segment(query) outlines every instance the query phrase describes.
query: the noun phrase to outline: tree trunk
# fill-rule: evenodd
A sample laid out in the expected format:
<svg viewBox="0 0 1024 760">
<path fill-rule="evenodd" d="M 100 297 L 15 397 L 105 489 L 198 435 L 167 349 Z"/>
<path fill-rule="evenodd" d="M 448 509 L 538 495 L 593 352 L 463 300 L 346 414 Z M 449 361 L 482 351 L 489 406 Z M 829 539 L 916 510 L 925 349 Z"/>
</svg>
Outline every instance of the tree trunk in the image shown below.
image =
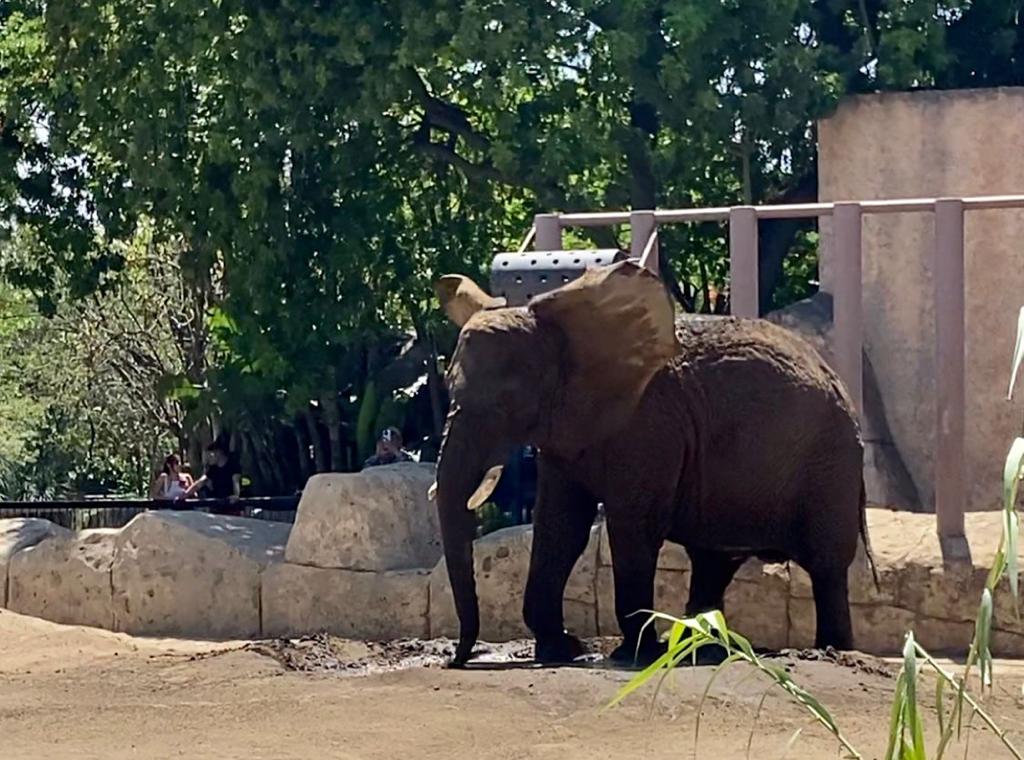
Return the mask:
<svg viewBox="0 0 1024 760">
<path fill-rule="evenodd" d="M 332 472 L 344 472 L 344 456 L 340 414 L 337 400 L 333 393 L 321 396 L 320 403 L 324 416 L 324 422 L 327 427 L 330 446 L 330 468 Z"/>
<path fill-rule="evenodd" d="M 297 471 L 299 475 L 300 482 L 304 484 L 315 471 L 311 457 L 311 451 L 312 445 L 310 441 L 305 421 L 301 419 L 296 419 L 293 424 L 289 427 L 296 441 L 297 453 Z"/>
<path fill-rule="evenodd" d="M 313 447 L 316 472 L 328 472 L 330 463 L 329 453 L 324 450 L 323 444 L 316 417 L 313 412 L 311 407 L 307 407 L 303 415 L 306 423 Z"/>
<path fill-rule="evenodd" d="M 796 236 L 801 230 L 809 229 L 814 222 L 807 219 L 775 219 L 759 221 L 759 249 L 758 254 L 759 284 L 759 314 L 764 315 L 774 307 L 774 293 L 783 276 L 783 263 L 792 246 Z M 816 201 L 818 193 L 817 172 L 813 170 L 803 177 L 780 197 L 773 202 L 777 203 L 812 203 Z"/>
</svg>

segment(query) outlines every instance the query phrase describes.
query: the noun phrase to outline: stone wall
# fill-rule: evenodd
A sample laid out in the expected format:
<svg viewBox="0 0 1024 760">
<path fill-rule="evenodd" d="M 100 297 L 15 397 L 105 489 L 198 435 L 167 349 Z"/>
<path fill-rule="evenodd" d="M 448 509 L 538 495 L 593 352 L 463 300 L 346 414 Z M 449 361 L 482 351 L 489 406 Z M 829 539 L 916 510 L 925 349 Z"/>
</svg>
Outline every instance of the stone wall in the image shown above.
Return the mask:
<svg viewBox="0 0 1024 760">
<path fill-rule="evenodd" d="M 22 537 L 22 547 L 0 560 L 0 571 L 8 574 L 7 608 L 63 623 L 91 625 L 134 634 L 212 638 L 288 637 L 327 631 L 340 636 L 368 639 L 455 636 L 457 625 L 443 559 L 426 568 L 363 570 L 286 562 L 286 544 L 292 548 L 288 525 L 191 513 L 144 513 L 121 530 L 47 531 L 39 521 L 0 521 L 0 534 L 8 544 Z M 869 511 L 869 531 L 882 578 L 876 590 L 862 552 L 851 571 L 851 599 L 857 648 L 876 654 L 897 654 L 907 630 L 913 628 L 921 643 L 937 653 L 963 653 L 970 641 L 976 609 L 1001 528 L 999 513 L 968 514 L 967 529 L 976 565 L 970 569 L 944 570 L 931 516 L 873 509 Z M 810 647 L 814 634 L 814 607 L 808 577 L 796 567 L 750 561 L 741 569 L 726 596 L 726 614 L 732 625 L 761 647 Z M 533 531 L 528 525 L 495 532 L 477 541 L 475 551 L 483 640 L 497 641 L 528 636 L 520 611 Z M 611 559 L 604 523 L 598 523 L 567 587 L 565 608 L 568 627 L 582 636 L 617 636 Z M 684 549 L 666 544 L 659 559 L 655 607 L 680 615 L 688 592 L 690 565 Z M 1024 622 L 1013 619 L 1011 598 L 1004 582 L 996 594 L 995 654 L 1024 657 Z M 406 486 L 429 486 L 429 470 L 384 473 L 385 479 L 403 479 Z"/>
<path fill-rule="evenodd" d="M 844 102 L 832 117 L 819 123 L 819 196 L 824 201 L 1011 194 L 1024 192 L 1024 132 L 1019 128 L 1024 110 L 1024 88 L 968 91 L 901 93 L 853 97 Z M 924 504 L 934 509 L 933 457 L 935 434 L 934 297 L 931 277 L 934 234 L 931 213 L 865 216 L 863 237 L 865 341 L 892 435 Z M 1024 236 L 1024 211 L 969 212 L 966 224 L 967 473 L 970 509 L 991 509 L 1000 503 L 1001 470 L 1007 447 L 1019 430 L 1020 414 L 1005 401 L 1018 310 L 1024 303 L 1024 269 L 1019 262 L 1019 245 Z M 822 219 L 821 288 L 832 292 L 831 225 Z"/>
</svg>

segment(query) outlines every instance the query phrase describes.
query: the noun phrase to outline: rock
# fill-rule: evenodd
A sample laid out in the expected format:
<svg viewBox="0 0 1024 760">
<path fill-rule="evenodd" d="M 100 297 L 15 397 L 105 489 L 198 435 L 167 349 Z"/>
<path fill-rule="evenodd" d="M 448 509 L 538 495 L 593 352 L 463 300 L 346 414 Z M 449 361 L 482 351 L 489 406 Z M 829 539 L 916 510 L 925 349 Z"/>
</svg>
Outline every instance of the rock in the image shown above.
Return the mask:
<svg viewBox="0 0 1024 760">
<path fill-rule="evenodd" d="M 310 478 L 303 491 L 285 557 L 288 562 L 316 567 L 374 571 L 432 568 L 441 556 L 440 533 L 435 504 L 428 500 L 427 491 L 434 481 L 434 465 L 425 463 L 400 463 L 393 465 L 374 467 L 355 474 L 321 474 Z"/>
<path fill-rule="evenodd" d="M 477 590 L 480 602 L 481 639 L 493 642 L 532 636 L 523 620 L 523 598 L 529 567 L 532 539 L 532 526 L 526 525 L 502 529 L 478 539 L 474 545 L 474 559 Z M 589 544 L 575 566 L 566 588 L 564 607 L 566 627 L 577 636 L 595 636 L 597 631 L 596 592 L 595 586 L 600 528 L 596 525 L 592 530 Z M 430 628 L 432 636 L 458 636 L 458 625 L 445 562 L 441 559 L 433 570 L 430 581 Z"/>
<path fill-rule="evenodd" d="M 655 591 L 654 610 L 680 618 L 684 615 L 689 590 L 690 576 L 689 571 L 673 569 L 658 569 L 655 578 Z M 603 636 L 620 636 L 621 632 L 617 619 L 615 608 L 614 579 L 613 569 L 609 566 L 600 566 L 597 572 L 597 617 L 598 635 Z M 670 627 L 668 621 L 655 621 L 655 628 L 660 634 Z"/>
<path fill-rule="evenodd" d="M 851 615 L 855 650 L 877 655 L 897 655 L 901 652 L 906 633 L 914 628 L 917 619 L 913 612 L 888 605 L 851 605 Z M 791 598 L 789 602 L 789 632 L 788 647 L 801 649 L 813 647 L 816 633 L 816 616 L 813 599 Z"/>
<path fill-rule="evenodd" d="M 114 616 L 111 583 L 111 570 L 118 531 L 114 529 L 93 529 L 74 533 L 68 531 L 60 533 L 16 553 L 11 557 L 8 568 L 8 606 L 12 611 L 66 624 L 91 626 L 114 630 Z"/>
<path fill-rule="evenodd" d="M 898 575 L 894 567 L 886 564 L 878 563 L 879 584 L 877 589 L 862 544 L 858 543 L 858 552 L 848 571 L 849 599 L 852 604 L 871 604 L 896 605 Z M 801 567 L 794 562 L 788 563 L 790 576 L 790 592 L 793 597 L 808 599 L 814 598 L 810 577 Z"/>
<path fill-rule="evenodd" d="M 901 653 L 907 633 L 915 628 L 917 617 L 913 612 L 901 608 L 884 605 L 851 605 L 851 614 L 855 648 L 860 651 L 878 655 L 897 655 Z"/>
<path fill-rule="evenodd" d="M 70 531 L 47 520 L 38 518 L 16 518 L 0 520 L 0 607 L 6 607 L 8 598 L 8 566 L 10 559 L 16 552 L 35 545 L 47 538 L 58 536 L 70 536 Z"/>
<path fill-rule="evenodd" d="M 424 570 L 371 573 L 347 570 L 314 568 L 286 563 L 271 565 L 264 573 L 262 581 L 262 605 L 263 635 L 269 637 L 287 637 L 326 632 L 339 636 L 375 640 L 429 636 L 429 599 L 430 571 Z"/>
<path fill-rule="evenodd" d="M 789 574 L 785 565 L 777 564 L 767 565 L 757 560 L 748 560 L 740 569 L 726 591 L 724 613 L 729 627 L 748 639 L 753 646 L 780 650 L 788 645 L 788 630 Z"/>
<path fill-rule="evenodd" d="M 991 652 L 994 657 L 1009 658 L 1013 658 L 1018 659 L 1024 657 L 1024 635 L 1014 632 L 1009 632 L 998 630 L 992 630 Z"/>
<path fill-rule="evenodd" d="M 689 572 L 691 567 L 689 557 L 684 548 L 679 544 L 665 541 L 660 552 L 657 566 L 659 569 Z M 612 566 L 612 557 L 609 538 L 607 532 L 607 522 L 603 519 L 598 522 L 602 533 L 600 542 L 599 563 L 603 566 Z"/>
<path fill-rule="evenodd" d="M 238 517 L 210 515 L 198 512 L 153 511 L 140 514 L 118 533 L 112 571 L 115 630 L 134 634 L 213 638 L 218 639 L 251 637 L 260 635 L 260 573 L 271 563 L 282 559 L 290 527 L 286 524 Z"/>
</svg>

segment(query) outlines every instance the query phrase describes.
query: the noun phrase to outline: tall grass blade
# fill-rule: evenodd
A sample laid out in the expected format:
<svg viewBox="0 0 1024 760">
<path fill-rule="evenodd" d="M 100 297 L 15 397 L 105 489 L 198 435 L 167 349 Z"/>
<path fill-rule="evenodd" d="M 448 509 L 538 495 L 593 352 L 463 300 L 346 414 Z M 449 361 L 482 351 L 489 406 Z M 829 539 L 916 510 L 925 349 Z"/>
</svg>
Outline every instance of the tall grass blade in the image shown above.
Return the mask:
<svg viewBox="0 0 1024 760">
<path fill-rule="evenodd" d="M 763 693 L 760 700 L 751 725 L 751 729 L 748 738 L 746 749 L 746 759 L 750 760 L 753 739 L 760 716 L 767 698 L 773 688 L 770 685 Z"/>
<path fill-rule="evenodd" d="M 1006 545 L 1005 556 L 1006 568 L 1012 599 L 1015 617 L 1020 619 L 1019 600 L 1019 538 L 1020 530 L 1019 515 L 1015 507 L 1004 513 L 1004 540 Z"/>
<path fill-rule="evenodd" d="M 699 742 L 699 737 L 701 722 L 701 718 L 706 700 L 714 683 L 725 667 L 742 658 L 739 654 L 733 653 L 728 656 L 724 661 L 714 668 L 712 674 L 707 683 L 698 703 L 695 722 L 694 745 L 694 757 L 697 758 L 697 749 Z"/>
<path fill-rule="evenodd" d="M 1015 385 L 1019 369 L 1021 364 L 1024 359 L 1024 307 L 1022 307 L 1019 312 L 1016 338 L 1012 364 L 1011 376 L 1008 391 L 1007 400 L 1012 400 Z"/>
<path fill-rule="evenodd" d="M 785 746 L 781 757 L 785 758 L 796 742 L 802 734 L 803 728 L 798 728 L 793 734 Z"/>
<path fill-rule="evenodd" d="M 993 600 L 991 591 L 986 587 L 983 592 L 975 624 L 975 636 L 974 647 L 979 669 L 979 674 L 983 688 L 992 686 L 992 671 L 993 663 L 990 650 L 991 638 L 991 626 L 993 611 Z"/>
<path fill-rule="evenodd" d="M 884 760 L 898 760 L 897 745 L 901 744 L 904 731 L 903 719 L 906 696 L 906 690 L 905 686 L 906 678 L 905 672 L 901 671 L 897 678 L 892 708 L 891 708 L 887 747 Z"/>
<path fill-rule="evenodd" d="M 910 737 L 910 753 L 906 756 L 906 760 L 927 760 L 924 743 L 923 730 L 917 703 L 917 680 L 918 672 L 916 658 L 916 646 L 912 632 L 907 635 L 904 650 L 904 669 L 906 673 L 906 699 L 905 703 L 906 723 Z"/>
</svg>

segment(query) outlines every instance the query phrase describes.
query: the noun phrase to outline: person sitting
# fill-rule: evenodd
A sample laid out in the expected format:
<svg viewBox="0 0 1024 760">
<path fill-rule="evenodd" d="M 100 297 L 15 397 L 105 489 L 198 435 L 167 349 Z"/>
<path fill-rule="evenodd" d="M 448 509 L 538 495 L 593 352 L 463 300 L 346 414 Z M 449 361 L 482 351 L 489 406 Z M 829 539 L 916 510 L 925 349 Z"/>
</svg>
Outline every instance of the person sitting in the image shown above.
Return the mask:
<svg viewBox="0 0 1024 760">
<path fill-rule="evenodd" d="M 234 506 L 240 496 L 241 480 L 241 472 L 225 444 L 216 441 L 206 448 L 210 459 L 203 476 L 194 482 L 182 498 L 187 498 L 201 490 L 207 498 L 226 501 L 227 505 L 215 505 L 210 508 L 211 514 L 224 514 L 240 516 L 243 510 Z"/>
<path fill-rule="evenodd" d="M 382 431 L 377 441 L 375 454 L 364 462 L 363 469 L 376 466 L 412 461 L 412 456 L 404 450 L 402 437 L 400 431 L 394 427 L 388 427 Z"/>
<path fill-rule="evenodd" d="M 187 473 L 180 470 L 180 458 L 174 454 L 170 454 L 165 458 L 161 470 L 152 484 L 150 498 L 154 500 L 167 501 L 175 501 L 183 498 L 193 484 L 192 477 Z"/>
</svg>

